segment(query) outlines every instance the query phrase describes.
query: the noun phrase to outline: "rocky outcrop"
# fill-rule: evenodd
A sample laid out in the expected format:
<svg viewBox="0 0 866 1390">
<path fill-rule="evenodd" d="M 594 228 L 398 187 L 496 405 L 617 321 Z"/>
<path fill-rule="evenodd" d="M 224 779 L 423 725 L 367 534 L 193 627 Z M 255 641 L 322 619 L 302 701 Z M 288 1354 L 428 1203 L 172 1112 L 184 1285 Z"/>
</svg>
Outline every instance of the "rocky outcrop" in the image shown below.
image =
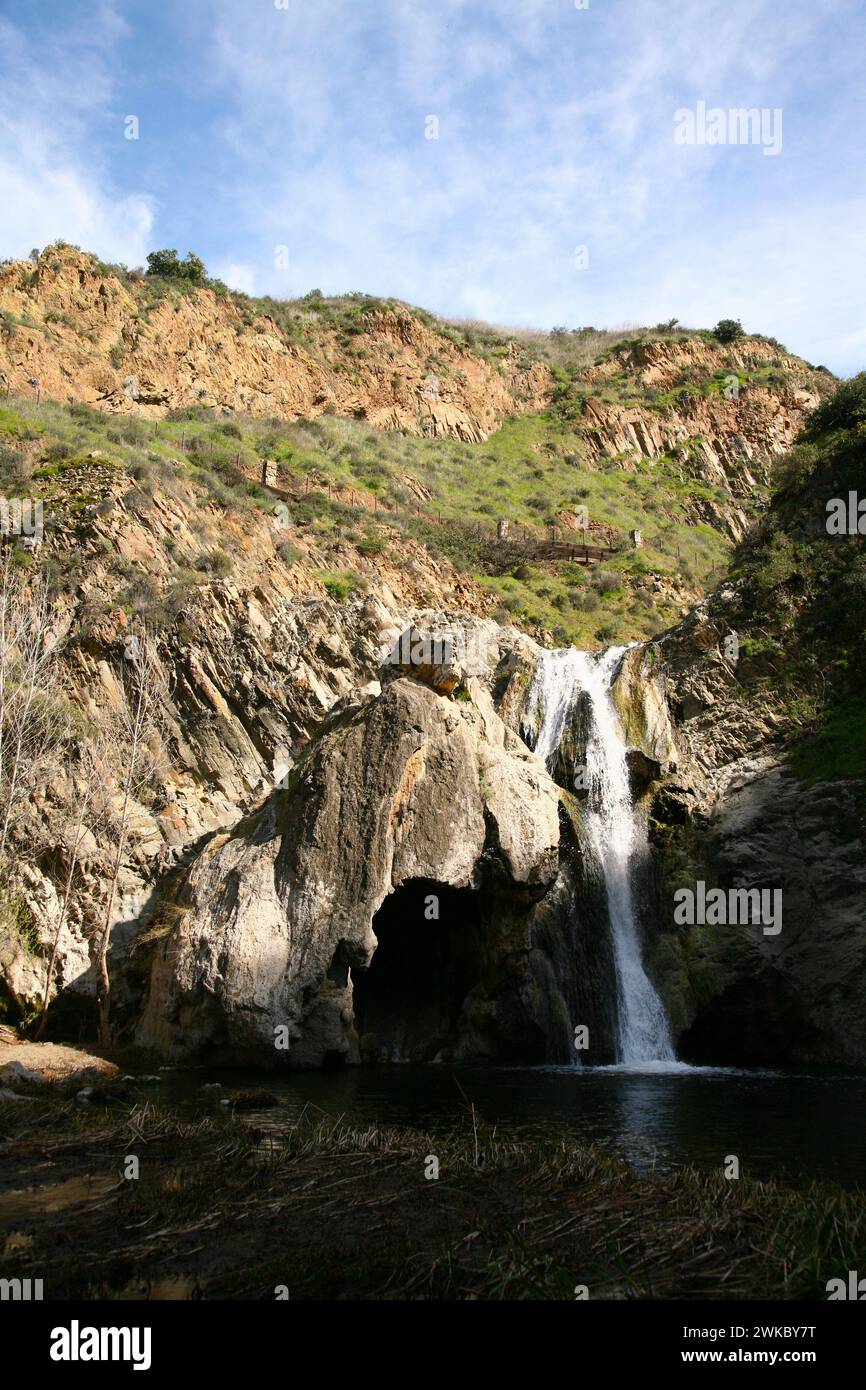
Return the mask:
<svg viewBox="0 0 866 1390">
<path fill-rule="evenodd" d="M 654 886 L 645 908 L 650 963 L 685 1060 L 746 1065 L 806 1063 L 864 1064 L 866 1049 L 862 1026 L 866 942 L 863 903 L 866 892 L 866 822 L 862 781 L 801 782 L 784 751 L 790 730 L 782 707 L 752 685 L 757 668 L 745 656 L 737 662 L 724 654 L 736 592 L 724 587 L 671 632 L 626 654 L 618 695 L 630 737 L 660 768 L 644 799 L 651 826 Z M 676 923 L 674 894 L 681 889 L 696 891 L 699 882 L 710 888 L 781 891 L 781 930 L 764 931 L 764 922 Z"/>
<path fill-rule="evenodd" d="M 73 1047 L 49 1043 L 26 1042 L 4 1036 L 0 1038 L 0 1096 L 6 1088 L 14 1093 L 22 1089 L 27 1091 L 46 1086 L 61 1086 L 65 1090 L 113 1080 L 119 1076 L 119 1068 L 113 1063 L 100 1056 L 92 1055 Z"/>
<path fill-rule="evenodd" d="M 559 858 L 568 863 L 573 849 L 560 827 L 559 794 L 543 765 L 501 721 L 482 682 L 469 678 L 469 699 L 449 700 L 412 675 L 398 675 L 378 694 L 340 710 L 297 766 L 288 789 L 271 797 L 260 814 L 206 845 L 176 893 L 178 923 L 156 949 L 138 1041 L 173 1059 L 214 1052 L 304 1067 L 336 1059 L 432 1060 L 478 1057 L 564 1061 L 581 984 L 573 930 L 573 900 L 564 885 Z"/>
<path fill-rule="evenodd" d="M 739 541 L 750 524 L 749 503 L 770 483 L 775 462 L 788 451 L 808 416 L 832 384 L 830 373 L 813 369 L 766 340 L 746 339 L 724 347 L 698 335 L 669 342 L 653 340 L 625 345 L 585 373 L 585 381 L 602 391 L 584 400 L 579 424 L 589 462 L 615 457 L 627 469 L 639 461 L 673 460 L 680 474 L 706 485 L 695 490 L 689 502 L 694 523 L 706 523 Z M 642 386 L 661 393 L 655 404 L 620 404 L 604 396 L 604 385 L 625 375 L 635 390 Z M 695 384 L 714 375 L 732 383 L 726 390 L 702 392 Z"/>
<path fill-rule="evenodd" d="M 299 419 L 334 413 L 364 420 L 377 427 L 474 442 L 484 440 L 507 416 L 545 407 L 552 379 L 543 364 L 525 362 L 515 345 L 497 366 L 461 347 L 407 308 L 371 308 L 364 316 L 362 341 L 307 314 L 302 339 L 288 338 L 271 316 L 255 313 L 250 303 L 203 288 L 154 297 L 145 280 L 122 280 L 93 257 L 69 246 L 49 246 L 37 262 L 10 262 L 0 268 L 0 385 L 17 394 L 90 404 L 114 413 L 155 418 L 190 403 L 248 415 Z"/>
<path fill-rule="evenodd" d="M 93 454 L 65 462 L 63 470 L 45 482 L 46 537 L 42 554 L 69 586 L 52 613 L 52 636 L 62 653 L 62 682 L 85 725 L 112 733 L 123 708 L 124 655 L 131 631 L 145 622 L 158 630 L 157 652 L 167 677 L 159 719 L 161 750 L 155 776 L 136 798 L 111 914 L 112 957 L 121 998 L 131 940 L 151 928 L 170 878 L 204 837 L 229 829 L 283 783 L 306 744 L 334 705 L 377 683 L 386 640 L 432 600 L 440 605 L 437 619 L 491 634 L 497 626 L 471 613 L 490 606 L 469 579 L 404 535 L 391 555 L 369 557 L 347 542 L 325 549 L 316 533 L 257 510 L 225 511 L 180 476 L 150 495 L 137 492 L 122 469 Z M 16 1016 L 39 1007 L 60 911 L 76 818 L 79 765 L 60 748 L 50 775 L 38 780 L 14 824 L 15 872 L 7 890 L 11 909 L 0 917 L 0 1010 L 8 999 Z M 96 984 L 92 961 L 104 916 L 116 837 L 116 812 L 122 800 L 115 769 L 106 777 L 107 809 L 93 816 L 79 847 L 69 911 L 63 920 L 51 993 L 62 992 L 62 1011 L 90 1011 Z M 333 568 L 357 575 L 356 596 L 341 604 L 330 597 L 320 577 Z M 214 578 L 212 556 L 230 556 L 230 574 Z M 281 550 L 289 534 L 293 540 L 288 564 Z M 58 1020 L 77 1034 L 80 1020 Z"/>
</svg>

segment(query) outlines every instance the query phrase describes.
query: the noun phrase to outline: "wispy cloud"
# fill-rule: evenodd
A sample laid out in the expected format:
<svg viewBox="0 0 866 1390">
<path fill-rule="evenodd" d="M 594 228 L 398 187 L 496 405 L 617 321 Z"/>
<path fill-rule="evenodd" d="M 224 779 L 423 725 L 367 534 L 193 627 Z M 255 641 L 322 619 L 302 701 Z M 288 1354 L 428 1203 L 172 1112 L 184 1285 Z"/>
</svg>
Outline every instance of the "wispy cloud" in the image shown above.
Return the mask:
<svg viewBox="0 0 866 1390">
<path fill-rule="evenodd" d="M 69 22 L 56 26 L 50 20 L 39 33 L 25 33 L 8 20 L 0 19 L 0 239 L 5 255 L 26 255 L 30 249 L 61 237 L 89 249 L 94 247 L 107 257 L 135 262 L 143 260 L 153 222 L 152 199 L 142 193 L 114 188 L 94 133 L 107 119 L 113 96 L 111 69 L 113 51 L 128 30 L 111 4 L 77 5 Z M 120 121 L 114 122 L 118 140 L 123 138 Z"/>
<path fill-rule="evenodd" d="M 42 91 L 31 122 L 24 85 L 0 95 L 0 118 L 12 120 L 16 154 L 2 156 L 17 207 L 0 217 L 0 233 L 17 247 L 59 233 L 109 254 L 140 261 L 146 238 L 200 252 L 220 276 L 242 288 L 280 294 L 357 289 L 393 294 L 441 312 L 540 325 L 652 321 L 673 316 L 706 324 L 730 315 L 841 371 L 859 367 L 859 326 L 866 318 L 862 255 L 864 154 L 857 134 L 866 114 L 856 0 L 682 0 L 675 6 L 595 0 L 583 11 L 568 0 L 379 0 L 373 5 L 337 0 L 291 0 L 284 10 L 262 0 L 210 0 L 205 25 L 191 11 L 152 0 L 127 43 L 118 14 L 103 6 L 108 28 L 97 45 L 82 24 L 60 23 L 47 52 L 19 36 L 26 84 Z M 700 100 L 718 106 L 784 108 L 784 148 L 775 160 L 750 147 L 674 145 L 674 112 Z M 136 100 L 152 103 L 135 151 L 106 147 L 104 128 L 140 66 L 144 79 Z M 578 268 L 575 247 L 588 247 L 589 266 Z M 438 119 L 438 139 L 427 139 L 429 116 Z M 34 141 L 29 174 L 20 153 Z"/>
</svg>

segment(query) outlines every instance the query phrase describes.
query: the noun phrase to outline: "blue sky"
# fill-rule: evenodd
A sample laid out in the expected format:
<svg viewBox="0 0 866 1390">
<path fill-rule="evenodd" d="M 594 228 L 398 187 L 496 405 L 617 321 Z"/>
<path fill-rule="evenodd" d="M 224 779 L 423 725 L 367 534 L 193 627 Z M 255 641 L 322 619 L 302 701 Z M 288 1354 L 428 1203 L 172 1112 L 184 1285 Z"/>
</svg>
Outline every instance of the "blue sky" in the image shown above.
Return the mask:
<svg viewBox="0 0 866 1390">
<path fill-rule="evenodd" d="M 239 289 L 294 296 L 313 288 L 390 294 L 447 315 L 518 325 L 614 327 L 670 319 L 706 327 L 731 316 L 844 375 L 866 368 L 866 11 L 862 0 L 594 0 L 580 10 L 573 0 L 98 0 L 0 0 L 0 255 L 21 255 L 60 236 L 108 259 L 141 265 L 148 250 L 166 245 L 201 254 L 211 271 Z M 768 157 L 759 145 L 675 143 L 675 111 L 708 107 L 782 110 L 782 149 Z M 139 139 L 125 139 L 125 117 L 138 117 Z M 425 139 L 431 115 L 438 119 L 438 140 Z M 580 269 L 575 248 L 587 247 L 588 264 Z"/>
</svg>

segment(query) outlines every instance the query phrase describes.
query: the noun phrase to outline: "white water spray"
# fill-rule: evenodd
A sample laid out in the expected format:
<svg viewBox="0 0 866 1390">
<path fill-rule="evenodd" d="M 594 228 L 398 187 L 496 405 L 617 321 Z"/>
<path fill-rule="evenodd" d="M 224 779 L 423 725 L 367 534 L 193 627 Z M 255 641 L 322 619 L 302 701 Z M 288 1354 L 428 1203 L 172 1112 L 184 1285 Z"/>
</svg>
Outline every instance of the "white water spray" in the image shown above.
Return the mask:
<svg viewBox="0 0 866 1390">
<path fill-rule="evenodd" d="M 611 691 L 611 680 L 625 648 L 611 648 L 597 656 L 572 649 L 544 652 L 530 695 L 526 719 L 534 724 L 541 701 L 543 719 L 533 747 L 553 771 L 567 719 L 582 691 L 588 696 L 592 716 L 586 749 L 585 787 L 589 790 L 585 821 L 589 843 L 601 868 L 606 890 L 616 973 L 618 1013 L 618 1061 L 627 1064 L 674 1061 L 675 1057 L 664 1009 L 642 966 L 632 889 L 633 868 L 645 839 L 645 829 L 632 801 L 623 732 Z"/>
</svg>

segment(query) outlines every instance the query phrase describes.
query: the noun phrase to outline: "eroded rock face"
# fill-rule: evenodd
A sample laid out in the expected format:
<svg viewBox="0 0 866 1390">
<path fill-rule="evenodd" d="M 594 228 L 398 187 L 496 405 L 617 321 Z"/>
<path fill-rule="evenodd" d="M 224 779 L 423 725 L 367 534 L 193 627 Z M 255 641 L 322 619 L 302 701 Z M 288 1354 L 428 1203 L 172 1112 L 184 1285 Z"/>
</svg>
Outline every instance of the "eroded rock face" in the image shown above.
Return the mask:
<svg viewBox="0 0 866 1390">
<path fill-rule="evenodd" d="M 481 357 L 462 348 L 406 309 L 372 309 L 365 320 L 366 357 L 356 360 L 352 375 L 340 370 L 344 353 L 336 330 L 308 321 L 308 347 L 287 339 L 279 325 L 265 314 L 249 322 L 235 301 L 204 288 L 156 303 L 143 315 L 141 292 L 100 266 L 92 255 L 57 245 L 38 262 L 12 262 L 0 268 L 0 307 L 21 322 L 0 340 L 0 379 L 14 391 L 28 392 L 31 381 L 38 381 L 43 398 L 83 401 L 111 412 L 157 418 L 170 409 L 197 402 L 250 415 L 305 419 L 333 413 L 359 418 L 379 428 L 480 442 L 507 416 L 545 407 L 553 384 L 549 370 L 541 363 L 525 364 L 515 343 L 498 370 Z M 439 363 L 435 376 L 427 368 L 431 357 Z"/>
<path fill-rule="evenodd" d="M 782 890 L 783 920 L 778 935 L 765 935 L 759 926 L 704 929 L 714 934 L 706 948 L 715 968 L 719 992 L 702 1005 L 680 1043 L 688 1059 L 771 1065 L 792 1060 L 862 1064 L 866 1059 L 863 1024 L 866 971 L 866 857 L 862 835 L 863 813 L 857 804 L 855 786 L 844 783 L 803 785 L 786 765 L 767 759 L 741 768 L 730 780 L 707 826 L 707 848 L 719 883 L 774 886 Z"/>
<path fill-rule="evenodd" d="M 597 398 L 586 401 L 584 421 L 588 446 L 598 456 L 640 456 L 652 460 L 668 452 L 681 460 L 687 473 L 723 490 L 734 499 L 747 499 L 758 483 L 769 482 L 773 460 L 788 450 L 808 414 L 832 380 L 827 372 L 810 368 L 771 342 L 751 338 L 723 347 L 699 336 L 675 341 L 650 341 L 621 347 L 586 372 L 588 382 L 603 382 L 623 371 L 633 373 L 643 386 L 671 394 L 661 409 L 626 407 Z M 744 533 L 749 520 L 741 508 L 695 498 L 695 519 L 725 528 L 735 540 Z M 685 373 L 695 381 L 712 373 L 727 373 L 728 388 L 720 393 L 704 394 L 688 388 L 679 395 L 676 390 Z"/>
<path fill-rule="evenodd" d="M 655 886 L 645 914 L 652 924 L 648 959 L 684 1059 L 705 1063 L 769 1065 L 811 1062 L 862 1065 L 866 1059 L 866 1040 L 862 1025 L 866 971 L 866 860 L 862 783 L 839 781 L 802 784 L 784 754 L 785 719 L 779 709 L 749 689 L 750 669 L 724 655 L 733 593 L 723 588 L 675 629 L 625 655 L 619 698 L 631 739 L 659 764 L 660 775 L 647 792 Z M 765 932 L 761 923 L 675 924 L 674 892 L 701 881 L 709 887 L 782 890 L 782 929 L 777 933 Z"/>
<path fill-rule="evenodd" d="M 324 556 L 313 534 L 296 528 L 295 560 L 288 565 L 278 552 L 287 530 L 266 512 L 227 513 L 210 505 L 184 480 L 168 495 L 157 491 L 142 509 L 130 496 L 122 470 L 93 454 L 66 469 L 64 487 L 92 498 L 85 521 L 58 496 L 49 544 L 81 565 L 74 595 L 53 613 L 54 634 L 62 651 L 62 682 L 88 724 L 109 729 L 123 705 L 124 652 L 131 624 L 120 593 L 129 567 L 166 602 L 171 589 L 177 545 L 207 554 L 220 547 L 233 557 L 231 576 L 186 585 L 159 637 L 159 657 L 169 677 L 159 719 L 164 744 L 155 779 L 136 796 L 110 917 L 112 970 L 119 1020 L 137 1008 L 137 988 L 126 992 L 128 953 L 133 940 L 152 926 L 170 877 L 206 836 L 228 831 L 281 784 L 317 728 L 334 707 L 376 687 L 384 631 L 413 621 L 423 596 L 430 621 L 447 622 L 449 612 L 483 630 L 494 668 L 498 659 L 498 627 L 473 613 L 472 584 L 407 537 L 393 557 L 377 556 L 374 564 L 358 553 Z M 0 923 L 0 1004 L 19 1017 L 40 1007 L 74 835 L 80 771 L 61 749 L 49 776 L 39 779 L 12 825 L 16 865 L 11 888 L 24 910 L 25 931 L 13 921 Z M 116 814 L 124 804 L 119 775 L 109 768 L 104 785 L 109 805 L 90 816 L 74 866 L 74 888 L 63 923 L 49 997 L 59 998 L 48 1026 L 78 1037 L 82 1021 L 91 1021 L 96 982 L 92 964 L 104 922 L 116 842 Z M 336 603 L 314 576 L 335 562 L 363 573 L 363 590 L 350 602 Z"/>
<path fill-rule="evenodd" d="M 290 790 L 272 796 L 259 815 L 209 844 L 193 864 L 177 899 L 180 921 L 155 954 L 139 1041 L 174 1059 L 214 1048 L 259 1060 L 309 1067 L 335 1057 L 406 1056 L 417 1061 L 449 1056 L 526 1056 L 533 1060 L 567 1056 L 572 981 L 551 971 L 551 952 L 537 948 L 536 937 L 553 934 L 563 951 L 573 904 L 549 896 L 560 875 L 559 793 L 540 761 L 504 726 L 481 682 L 471 680 L 471 701 L 447 699 L 416 678 L 402 676 L 390 682 L 380 694 L 342 712 L 299 764 Z M 402 891 L 406 902 L 405 930 L 426 936 L 431 972 L 427 1002 L 449 998 L 452 1017 L 435 1008 L 428 1032 L 413 1029 L 411 1019 L 387 1017 L 374 991 L 369 994 L 365 1036 L 358 1037 L 353 1011 L 353 982 L 375 963 L 377 915 L 389 897 Z M 454 986 L 449 959 L 435 964 L 437 930 L 460 939 L 465 917 L 466 947 L 459 964 L 465 976 Z M 275 1028 L 288 1027 L 289 1054 L 274 1050 Z"/>
</svg>

